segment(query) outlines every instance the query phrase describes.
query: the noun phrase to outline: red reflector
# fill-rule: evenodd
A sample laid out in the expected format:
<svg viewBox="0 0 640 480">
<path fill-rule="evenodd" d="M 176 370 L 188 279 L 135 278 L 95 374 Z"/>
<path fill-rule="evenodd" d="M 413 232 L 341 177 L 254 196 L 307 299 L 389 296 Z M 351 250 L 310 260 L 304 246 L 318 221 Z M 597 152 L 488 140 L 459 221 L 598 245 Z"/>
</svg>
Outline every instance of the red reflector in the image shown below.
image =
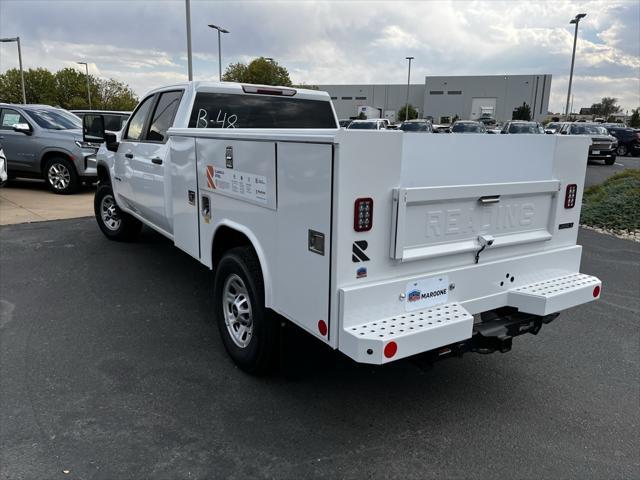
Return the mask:
<svg viewBox="0 0 640 480">
<path fill-rule="evenodd" d="M 573 208 L 575 206 L 577 193 L 577 184 L 569 184 L 566 188 L 564 207 L 567 209 Z"/>
<path fill-rule="evenodd" d="M 363 232 L 371 230 L 372 226 L 373 206 L 373 198 L 359 198 L 355 200 L 354 211 L 354 230 L 357 232 Z"/>
<path fill-rule="evenodd" d="M 322 336 L 326 336 L 328 331 L 328 328 L 326 322 L 323 320 L 319 320 L 318 323 L 318 329 L 320 333 Z"/>
<path fill-rule="evenodd" d="M 397 346 L 396 342 L 392 341 L 385 346 L 384 350 L 384 354 L 386 358 L 390 358 L 394 356 L 397 352 L 398 347 Z"/>
<path fill-rule="evenodd" d="M 296 94 L 296 90 L 292 89 L 288 89 L 270 88 L 262 87 L 247 85 L 243 85 L 243 90 L 245 93 L 260 94 L 270 95 L 285 96 L 293 96 Z"/>
<path fill-rule="evenodd" d="M 600 295 L 601 287 L 599 286 L 595 286 L 593 290 L 593 297 L 596 298 Z"/>
</svg>

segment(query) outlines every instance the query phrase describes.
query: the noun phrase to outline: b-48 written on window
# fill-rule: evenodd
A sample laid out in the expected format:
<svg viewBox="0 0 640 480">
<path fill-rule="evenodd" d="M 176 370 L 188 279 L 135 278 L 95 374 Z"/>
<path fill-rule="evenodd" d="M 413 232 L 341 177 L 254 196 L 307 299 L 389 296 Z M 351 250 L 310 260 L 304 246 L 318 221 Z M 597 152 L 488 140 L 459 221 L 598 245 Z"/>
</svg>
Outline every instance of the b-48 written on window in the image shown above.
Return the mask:
<svg viewBox="0 0 640 480">
<path fill-rule="evenodd" d="M 264 95 L 213 93 L 200 92 L 196 96 L 189 123 L 189 128 L 239 128 L 260 129 L 271 128 L 336 129 L 337 125 L 329 99 L 323 100 L 316 100 Z"/>
</svg>

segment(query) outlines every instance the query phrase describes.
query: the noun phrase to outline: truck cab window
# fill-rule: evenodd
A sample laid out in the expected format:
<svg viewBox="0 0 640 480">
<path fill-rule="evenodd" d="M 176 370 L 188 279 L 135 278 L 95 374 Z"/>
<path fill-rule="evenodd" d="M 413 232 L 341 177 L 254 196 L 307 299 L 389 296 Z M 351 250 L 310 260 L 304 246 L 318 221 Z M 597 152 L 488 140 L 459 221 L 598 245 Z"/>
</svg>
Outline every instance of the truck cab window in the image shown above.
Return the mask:
<svg viewBox="0 0 640 480">
<path fill-rule="evenodd" d="M 166 140 L 166 133 L 172 124 L 182 96 L 182 91 L 170 91 L 161 94 L 152 117 L 150 128 L 146 138 L 150 141 L 158 142 L 162 142 Z"/>
<path fill-rule="evenodd" d="M 144 100 L 133 115 L 128 125 L 126 134 L 124 138 L 128 140 L 140 140 L 143 133 L 143 128 L 151 106 L 152 104 L 153 94 Z"/>
<path fill-rule="evenodd" d="M 315 100 L 261 95 L 214 93 L 200 92 L 196 96 L 189 123 L 189 128 L 251 128 L 260 129 L 267 128 L 334 129 L 338 126 L 329 100 Z"/>
</svg>

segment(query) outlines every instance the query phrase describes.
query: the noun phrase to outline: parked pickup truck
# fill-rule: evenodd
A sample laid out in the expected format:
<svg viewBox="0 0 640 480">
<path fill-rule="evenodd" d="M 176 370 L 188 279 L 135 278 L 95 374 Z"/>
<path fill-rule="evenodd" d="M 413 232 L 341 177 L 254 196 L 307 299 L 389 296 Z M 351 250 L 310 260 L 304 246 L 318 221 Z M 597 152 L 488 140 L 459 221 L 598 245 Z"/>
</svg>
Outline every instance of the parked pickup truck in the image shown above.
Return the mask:
<svg viewBox="0 0 640 480">
<path fill-rule="evenodd" d="M 289 321 L 358 362 L 381 364 L 418 354 L 436 359 L 468 352 L 507 352 L 515 336 L 538 332 L 543 325 L 554 320 L 560 311 L 600 297 L 600 279 L 580 273 L 581 247 L 576 245 L 589 139 L 581 136 L 517 135 L 408 135 L 398 132 L 340 130 L 329 96 L 325 92 L 239 84 L 192 82 L 154 90 L 144 97 L 119 135 L 103 131 L 100 116 L 84 116 L 85 141 L 106 140 L 97 153 L 99 185 L 94 201 L 97 223 L 108 239 L 132 240 L 143 224 L 156 230 L 214 272 L 215 316 L 225 348 L 236 363 L 247 372 L 266 372 L 277 350 L 279 327 Z"/>
</svg>

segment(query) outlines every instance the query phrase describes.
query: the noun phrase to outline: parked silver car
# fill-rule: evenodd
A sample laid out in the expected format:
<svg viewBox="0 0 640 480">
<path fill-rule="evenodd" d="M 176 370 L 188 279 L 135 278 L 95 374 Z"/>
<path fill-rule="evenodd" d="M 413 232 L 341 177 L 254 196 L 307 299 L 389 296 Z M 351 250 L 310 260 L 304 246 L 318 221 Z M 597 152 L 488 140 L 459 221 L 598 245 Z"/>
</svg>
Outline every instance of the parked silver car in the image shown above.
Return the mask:
<svg viewBox="0 0 640 480">
<path fill-rule="evenodd" d="M 65 110 L 44 105 L 28 105 L 0 104 L 0 138 L 7 160 L 8 174 L 10 178 L 17 177 L 43 178 L 53 192 L 63 194 L 74 193 L 83 181 L 94 181 L 97 176 L 95 154 L 100 145 L 84 142 L 82 136 L 82 122 L 78 117 Z"/>
</svg>

